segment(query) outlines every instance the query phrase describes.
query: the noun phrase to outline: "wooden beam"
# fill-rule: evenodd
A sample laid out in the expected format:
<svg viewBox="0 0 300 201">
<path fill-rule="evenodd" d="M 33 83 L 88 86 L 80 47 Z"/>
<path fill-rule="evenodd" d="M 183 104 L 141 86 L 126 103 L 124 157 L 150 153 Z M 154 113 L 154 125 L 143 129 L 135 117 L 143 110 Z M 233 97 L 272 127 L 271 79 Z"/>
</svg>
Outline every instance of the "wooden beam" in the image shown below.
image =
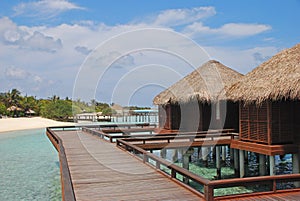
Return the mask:
<svg viewBox="0 0 300 201">
<path fill-rule="evenodd" d="M 231 141 L 230 139 L 224 139 L 220 140 L 214 141 L 209 140 L 203 141 L 185 142 L 169 142 L 171 143 L 165 142 L 148 143 L 142 144 L 143 143 L 133 144 L 145 150 L 157 150 L 168 147 L 168 149 L 173 148 L 193 147 L 209 146 L 222 145 L 229 145 Z"/>
<path fill-rule="evenodd" d="M 232 140 L 230 146 L 233 148 L 248 151 L 261 154 L 267 155 L 269 156 L 282 155 L 290 153 L 295 153 L 298 151 L 299 147 L 299 145 L 294 144 L 274 145 L 269 145 L 261 144 L 250 142 L 243 141 L 239 140 Z"/>
</svg>

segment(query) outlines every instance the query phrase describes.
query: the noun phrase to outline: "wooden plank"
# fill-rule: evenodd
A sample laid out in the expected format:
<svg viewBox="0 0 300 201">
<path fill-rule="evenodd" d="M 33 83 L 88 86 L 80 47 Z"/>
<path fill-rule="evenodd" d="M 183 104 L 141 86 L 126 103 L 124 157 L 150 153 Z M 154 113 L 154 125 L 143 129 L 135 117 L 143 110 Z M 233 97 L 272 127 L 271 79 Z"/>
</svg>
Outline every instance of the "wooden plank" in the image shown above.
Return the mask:
<svg viewBox="0 0 300 201">
<path fill-rule="evenodd" d="M 63 131 L 56 134 L 62 139 L 70 171 L 75 194 L 77 200 L 202 200 L 199 196 L 157 172 L 152 168 L 144 164 L 139 160 L 118 148 L 113 144 L 107 142 L 95 136 L 79 131 Z"/>
</svg>

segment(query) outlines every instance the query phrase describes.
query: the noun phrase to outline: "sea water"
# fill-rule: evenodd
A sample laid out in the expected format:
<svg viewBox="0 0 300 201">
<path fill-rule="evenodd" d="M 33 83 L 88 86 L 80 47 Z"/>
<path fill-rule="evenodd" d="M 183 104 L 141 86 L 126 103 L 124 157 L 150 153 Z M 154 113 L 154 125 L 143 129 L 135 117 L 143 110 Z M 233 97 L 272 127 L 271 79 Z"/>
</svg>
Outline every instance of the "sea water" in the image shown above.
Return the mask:
<svg viewBox="0 0 300 201">
<path fill-rule="evenodd" d="M 50 201 L 61 200 L 61 195 L 60 176 L 58 155 L 45 134 L 45 129 L 40 129 L 36 130 L 30 130 L 4 133 L 0 133 L 0 200 L 12 201 L 29 200 Z"/>
</svg>

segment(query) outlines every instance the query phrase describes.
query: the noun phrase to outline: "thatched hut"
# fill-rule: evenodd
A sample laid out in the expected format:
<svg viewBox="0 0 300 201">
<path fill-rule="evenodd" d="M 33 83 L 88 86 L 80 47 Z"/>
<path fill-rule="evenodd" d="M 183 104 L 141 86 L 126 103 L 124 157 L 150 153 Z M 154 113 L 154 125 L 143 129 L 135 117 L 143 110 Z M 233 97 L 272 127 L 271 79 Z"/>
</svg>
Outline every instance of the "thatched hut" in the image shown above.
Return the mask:
<svg viewBox="0 0 300 201">
<path fill-rule="evenodd" d="M 211 60 L 204 64 L 182 79 L 156 96 L 153 101 L 155 105 L 159 105 L 159 124 L 161 128 L 175 130 L 202 131 L 212 129 L 232 128 L 238 130 L 238 103 L 227 102 L 225 98 L 219 96 L 225 87 L 228 87 L 239 80 L 242 76 L 241 74 L 225 66 L 217 61 Z"/>
<path fill-rule="evenodd" d="M 292 144 L 300 144 L 300 66 L 300 44 L 283 51 L 274 56 L 269 60 L 265 62 L 243 77 L 240 81 L 232 85 L 226 92 L 227 97 L 234 101 L 240 101 L 240 137 L 239 141 L 232 143 L 232 147 L 240 149 L 252 151 L 267 155 L 272 155 L 296 152 L 297 148 Z M 274 146 L 276 145 L 284 145 L 282 146 Z"/>
</svg>

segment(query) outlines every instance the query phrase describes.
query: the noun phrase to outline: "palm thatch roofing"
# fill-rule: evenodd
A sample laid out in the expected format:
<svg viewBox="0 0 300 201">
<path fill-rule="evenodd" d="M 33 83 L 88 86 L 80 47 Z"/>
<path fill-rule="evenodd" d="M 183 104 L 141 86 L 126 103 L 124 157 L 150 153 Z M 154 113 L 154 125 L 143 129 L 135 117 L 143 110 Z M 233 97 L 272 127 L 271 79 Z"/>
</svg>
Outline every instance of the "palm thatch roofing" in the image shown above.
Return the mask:
<svg viewBox="0 0 300 201">
<path fill-rule="evenodd" d="M 264 101 L 269 100 L 275 101 L 287 99 L 298 100 L 300 99 L 300 44 L 297 45 L 289 49 L 284 50 L 277 54 L 267 61 L 263 63 L 252 71 L 244 76 L 241 80 L 233 85 L 227 90 L 226 94 L 229 99 L 236 101 L 243 101 L 247 104 L 254 102 L 259 105 Z"/>
<path fill-rule="evenodd" d="M 228 87 L 239 80 L 243 75 L 225 66 L 219 62 L 214 60 L 210 60 L 176 83 L 167 89 L 163 91 L 154 98 L 153 103 L 157 105 L 164 105 L 170 103 L 186 103 L 193 100 L 197 100 L 200 102 L 212 102 L 217 100 L 220 93 L 226 86 Z"/>
</svg>

